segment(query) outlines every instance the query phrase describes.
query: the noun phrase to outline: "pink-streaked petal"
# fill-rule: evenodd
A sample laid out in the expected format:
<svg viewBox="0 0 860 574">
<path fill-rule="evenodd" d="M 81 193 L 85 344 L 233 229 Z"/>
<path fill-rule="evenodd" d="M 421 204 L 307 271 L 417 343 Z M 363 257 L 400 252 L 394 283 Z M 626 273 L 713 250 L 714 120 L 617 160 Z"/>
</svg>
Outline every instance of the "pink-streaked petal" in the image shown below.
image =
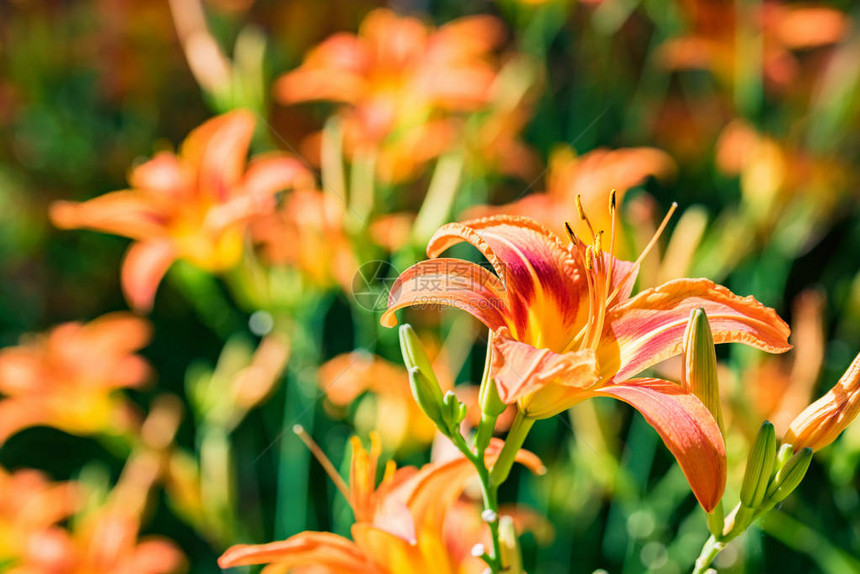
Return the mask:
<svg viewBox="0 0 860 574">
<path fill-rule="evenodd" d="M 625 402 L 636 408 L 657 432 L 677 460 L 688 481 L 695 496 L 704 509 L 709 512 L 714 509 L 722 497 L 726 480 L 726 455 L 724 442 L 718 426 L 709 411 L 695 396 L 676 384 L 658 379 L 632 379 L 623 384 L 609 385 L 593 392 L 597 396 L 609 396 Z"/>
<path fill-rule="evenodd" d="M 428 256 L 435 257 L 448 248 L 465 241 L 476 247 L 488 260 L 504 283 L 514 321 L 513 329 L 519 338 L 523 338 L 531 317 L 550 318 L 564 330 L 572 327 L 575 321 L 583 284 L 578 267 L 570 252 L 556 235 L 539 223 L 528 218 L 512 216 L 495 216 L 465 222 L 448 224 L 440 228 L 429 241 L 427 250 Z"/>
<path fill-rule="evenodd" d="M 792 347 L 788 344 L 789 326 L 770 308 L 766 307 L 751 297 L 739 297 L 726 288 L 705 279 L 677 279 L 655 288 L 644 291 L 627 301 L 610 309 L 598 352 L 602 376 L 621 382 L 651 366 L 681 353 L 683 334 L 692 310 L 703 307 L 710 323 L 715 343 L 739 342 L 772 353 L 784 352 Z"/>
<path fill-rule="evenodd" d="M 127 252 L 121 270 L 121 284 L 127 300 L 132 308 L 140 312 L 147 312 L 151 309 L 158 286 L 165 273 L 175 260 L 176 254 L 173 245 L 167 240 L 160 241 L 140 242 L 132 245 Z"/>
<path fill-rule="evenodd" d="M 389 307 L 382 316 L 381 323 L 389 327 L 398 324 L 394 311 L 402 308 L 415 305 L 430 306 L 449 306 L 461 309 L 471 314 L 492 329 L 497 329 L 505 325 L 505 317 L 507 309 L 507 297 L 498 278 L 484 268 L 476 264 L 456 259 L 441 258 L 417 263 L 402 273 L 394 283 L 389 294 Z"/>
<path fill-rule="evenodd" d="M 492 371 L 502 401 L 508 404 L 515 402 L 523 396 L 537 391 L 550 384 L 559 384 L 581 388 L 588 388 L 598 380 L 594 354 L 578 352 L 559 354 L 546 349 L 539 349 L 527 344 L 514 340 L 507 328 L 497 330 L 493 339 L 493 358 Z"/>
<path fill-rule="evenodd" d="M 535 418 L 545 418 L 568 408 L 577 402 L 584 391 L 598 382 L 598 370 L 594 352 L 589 349 L 558 354 L 546 349 L 539 349 L 513 339 L 507 329 L 497 330 L 493 340 L 493 358 L 492 371 L 497 387 L 500 399 L 508 405 L 520 400 L 520 408 Z"/>
<path fill-rule="evenodd" d="M 306 531 L 282 541 L 259 545 L 236 545 L 227 550 L 218 560 L 218 565 L 222 568 L 230 568 L 243 565 L 274 564 L 291 568 L 313 566 L 330 568 L 337 572 L 356 573 L 366 572 L 370 573 L 379 572 L 378 568 L 369 561 L 366 556 L 356 544 L 340 536 L 326 532 Z"/>
<path fill-rule="evenodd" d="M 56 227 L 63 229 L 86 228 L 139 240 L 165 235 L 166 215 L 153 201 L 137 191 L 125 190 L 108 193 L 82 203 L 59 201 L 52 203 L 49 210 L 49 216 Z"/>
</svg>

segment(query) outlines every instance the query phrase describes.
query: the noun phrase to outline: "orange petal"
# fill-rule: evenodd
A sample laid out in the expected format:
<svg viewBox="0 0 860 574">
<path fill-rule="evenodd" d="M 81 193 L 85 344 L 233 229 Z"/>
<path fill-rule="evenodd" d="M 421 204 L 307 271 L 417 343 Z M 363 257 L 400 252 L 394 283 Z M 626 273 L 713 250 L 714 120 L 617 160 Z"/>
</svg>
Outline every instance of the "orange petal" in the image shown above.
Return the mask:
<svg viewBox="0 0 860 574">
<path fill-rule="evenodd" d="M 314 175 L 299 159 L 282 154 L 269 154 L 255 157 L 249 164 L 243 180 L 243 194 L 258 197 L 267 197 L 279 192 L 290 188 L 305 189 L 314 187 Z"/>
<path fill-rule="evenodd" d="M 559 354 L 546 349 L 538 349 L 528 344 L 514 340 L 505 327 L 497 331 L 493 339 L 493 360 L 492 371 L 497 387 L 500 399 L 507 404 L 520 401 L 520 409 L 526 411 L 529 417 L 544 418 L 565 410 L 577 402 L 583 391 L 594 385 L 598 380 L 597 362 L 592 350 L 583 350 Z"/>
<path fill-rule="evenodd" d="M 251 111 L 239 109 L 214 118 L 199 126 L 188 135 L 181 148 L 181 156 L 197 170 L 199 191 L 203 196 L 226 202 L 240 182 L 245 167 L 246 157 L 257 120 Z"/>
<path fill-rule="evenodd" d="M 194 175 L 181 161 L 177 156 L 169 152 L 159 152 L 152 159 L 134 168 L 130 173 L 129 181 L 133 188 L 161 196 L 163 200 L 174 201 L 181 200 L 188 197 L 191 193 L 195 184 Z"/>
<path fill-rule="evenodd" d="M 704 509 L 709 512 L 715 508 L 723 494 L 726 478 L 726 460 L 725 445 L 717 424 L 708 410 L 696 397 L 674 383 L 657 379 L 632 379 L 623 384 L 607 386 L 593 392 L 597 396 L 608 396 L 624 401 L 638 410 L 649 424 L 657 430 L 663 441 L 676 458 L 689 483 L 694 494 Z"/>
<path fill-rule="evenodd" d="M 5 443 L 8 438 L 27 428 L 43 425 L 50 425 L 53 413 L 44 407 L 42 402 L 24 399 L 6 399 L 0 401 L 0 444 Z"/>
<path fill-rule="evenodd" d="M 331 533 L 306 531 L 282 541 L 259 545 L 237 545 L 230 548 L 219 558 L 218 563 L 221 568 L 229 568 L 246 565 L 265 564 L 276 564 L 289 568 L 313 566 L 330 568 L 337 572 L 354 573 L 373 572 L 383 572 L 374 565 L 355 543 Z"/>
<path fill-rule="evenodd" d="M 399 309 L 414 305 L 431 306 L 449 306 L 461 309 L 471 314 L 492 329 L 497 329 L 505 325 L 505 317 L 507 313 L 507 296 L 499 279 L 484 268 L 476 264 L 456 259 L 441 258 L 417 263 L 402 273 L 394 283 L 389 294 L 388 308 L 380 319 L 384 326 L 393 326 L 398 323 L 394 312 Z"/>
<path fill-rule="evenodd" d="M 451 223 L 440 228 L 429 241 L 427 251 L 429 257 L 436 257 L 444 250 L 464 241 L 471 243 L 486 257 L 504 283 L 513 319 L 512 331 L 522 339 L 531 316 L 550 316 L 562 326 L 571 326 L 575 321 L 582 288 L 578 267 L 570 252 L 556 235 L 542 225 L 528 218 L 511 216 L 495 216 L 461 223 Z"/>
<path fill-rule="evenodd" d="M 133 309 L 143 312 L 151 310 L 157 288 L 162 278 L 175 259 L 175 250 L 168 240 L 141 242 L 133 244 L 126 253 L 121 272 L 121 282 L 126 298 Z"/>
<path fill-rule="evenodd" d="M 63 229 L 87 228 L 103 232 L 140 240 L 164 235 L 166 215 L 155 204 L 139 192 L 127 190 L 108 193 L 82 203 L 59 201 L 52 203 L 49 210 L 50 218 L 56 227 Z"/>
<path fill-rule="evenodd" d="M 683 334 L 692 310 L 704 307 L 712 329 L 715 343 L 739 342 L 773 353 L 785 352 L 792 347 L 788 344 L 789 326 L 770 308 L 766 307 L 751 297 L 739 297 L 726 288 L 705 279 L 678 279 L 640 293 L 631 299 L 610 309 L 606 321 L 606 327 L 598 351 L 601 375 L 622 381 L 668 358 L 680 354 Z"/>
</svg>

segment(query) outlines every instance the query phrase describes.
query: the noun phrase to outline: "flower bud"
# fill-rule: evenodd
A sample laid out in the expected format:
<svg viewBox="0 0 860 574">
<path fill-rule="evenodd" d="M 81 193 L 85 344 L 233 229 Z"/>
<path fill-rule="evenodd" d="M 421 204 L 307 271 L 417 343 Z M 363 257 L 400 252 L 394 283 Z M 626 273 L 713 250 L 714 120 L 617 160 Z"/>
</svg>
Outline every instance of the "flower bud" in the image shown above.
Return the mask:
<svg viewBox="0 0 860 574">
<path fill-rule="evenodd" d="M 501 561 L 504 574 L 523 574 L 522 554 L 516 530 L 513 519 L 506 515 L 499 518 L 499 540 L 501 548 Z"/>
<path fill-rule="evenodd" d="M 444 421 L 452 431 L 459 425 L 466 416 L 467 412 L 467 408 L 465 404 L 460 401 L 456 396 L 453 391 L 447 391 L 443 397 L 442 408 L 442 416 Z"/>
<path fill-rule="evenodd" d="M 682 379 L 682 385 L 699 399 L 711 413 L 722 432 L 723 426 L 717 369 L 717 363 L 712 332 L 704 309 L 700 308 L 692 311 L 684 336 L 682 358 L 683 362 Z"/>
<path fill-rule="evenodd" d="M 813 453 L 811 448 L 806 447 L 793 455 L 777 473 L 767 493 L 767 502 L 770 504 L 775 504 L 785 499 L 800 483 L 804 477 L 811 462 Z"/>
<path fill-rule="evenodd" d="M 490 329 L 488 337 L 487 352 L 486 356 L 483 376 L 479 390 L 479 403 L 483 414 L 492 417 L 498 417 L 507 408 L 506 404 L 502 402 L 499 396 L 495 381 L 491 376 L 491 371 L 493 348 L 493 333 Z"/>
<path fill-rule="evenodd" d="M 766 420 L 762 425 L 755 442 L 749 454 L 740 494 L 742 504 L 750 508 L 756 508 L 761 504 L 768 489 L 776 455 L 776 442 L 774 426 Z"/>
<path fill-rule="evenodd" d="M 420 340 L 412 327 L 408 324 L 403 324 L 399 330 L 400 344 L 404 362 L 409 372 L 409 380 L 413 396 L 419 406 L 437 426 L 445 432 L 445 424 L 442 412 L 443 395 L 429 359 Z"/>
<path fill-rule="evenodd" d="M 860 411 L 860 354 L 858 354 L 837 384 L 827 393 L 809 406 L 794 419 L 784 437 L 784 442 L 793 446 L 795 453 L 807 447 L 817 451 L 833 442 L 856 417 Z"/>
<path fill-rule="evenodd" d="M 418 367 L 414 367 L 409 370 L 409 381 L 412 394 L 416 402 L 423 411 L 443 433 L 447 433 L 447 426 L 442 413 L 442 397 L 438 385 L 434 385 L 423 373 Z"/>
</svg>

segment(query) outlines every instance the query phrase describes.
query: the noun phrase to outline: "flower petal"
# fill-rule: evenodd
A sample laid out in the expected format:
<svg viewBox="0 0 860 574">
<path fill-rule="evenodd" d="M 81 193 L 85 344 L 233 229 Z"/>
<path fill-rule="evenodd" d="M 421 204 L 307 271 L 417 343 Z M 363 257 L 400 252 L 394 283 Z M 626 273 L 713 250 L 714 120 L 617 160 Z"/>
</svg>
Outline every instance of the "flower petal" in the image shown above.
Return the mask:
<svg viewBox="0 0 860 574">
<path fill-rule="evenodd" d="M 590 349 L 559 354 L 546 349 L 539 349 L 513 339 L 506 327 L 496 331 L 493 341 L 493 358 L 492 371 L 497 387 L 500 399 L 507 404 L 519 401 L 519 407 L 531 417 L 546 418 L 564 410 L 581 400 L 584 391 L 598 382 L 598 372 L 595 354 Z"/>
<path fill-rule="evenodd" d="M 544 226 L 529 218 L 512 216 L 494 216 L 460 223 L 448 224 L 440 228 L 429 241 L 427 250 L 428 256 L 435 257 L 448 248 L 465 241 L 476 247 L 488 260 L 504 283 L 514 320 L 512 327 L 517 338 L 523 339 L 531 317 L 552 317 L 552 322 L 560 325 L 558 337 L 569 338 L 568 330 L 575 322 L 583 284 L 577 263 L 558 237 Z M 552 343 L 544 341 L 544 346 L 551 347 Z"/>
<path fill-rule="evenodd" d="M 399 309 L 414 305 L 432 305 L 456 307 L 471 314 L 492 329 L 498 329 L 506 324 L 507 306 L 507 296 L 499 279 L 483 267 L 473 263 L 456 259 L 441 258 L 417 263 L 402 273 L 394 283 L 389 294 L 388 308 L 382 316 L 381 323 L 385 326 L 393 326 L 398 323 L 394 312 Z"/>
<path fill-rule="evenodd" d="M 167 240 L 134 243 L 127 252 L 121 270 L 121 284 L 126 297 L 131 307 L 138 311 L 147 312 L 151 309 L 157 288 L 166 271 L 174 261 L 176 256 L 173 245 Z"/>
<path fill-rule="evenodd" d="M 326 532 L 306 531 L 282 541 L 259 545 L 237 545 L 230 548 L 217 560 L 220 568 L 230 568 L 243 565 L 274 564 L 290 568 L 308 566 L 327 567 L 339 572 L 352 573 L 381 572 L 380 568 L 373 564 L 356 544 L 340 536 Z"/>
<path fill-rule="evenodd" d="M 714 509 L 722 497 L 726 480 L 726 456 L 724 442 L 716 422 L 705 406 L 693 395 L 674 383 L 658 379 L 634 379 L 622 384 L 609 385 L 593 392 L 595 396 L 609 396 L 628 403 L 639 411 L 645 419 L 660 435 L 663 441 L 676 458 L 697 499 L 704 509 L 709 512 Z"/>
<path fill-rule="evenodd" d="M 773 309 L 766 307 L 751 297 L 739 297 L 726 288 L 705 279 L 678 279 L 640 293 L 631 299 L 610 309 L 606 321 L 606 327 L 597 353 L 602 377 L 622 381 L 668 358 L 680 354 L 683 334 L 691 311 L 699 307 L 704 308 L 710 323 L 715 343 L 739 342 L 773 353 L 785 352 L 792 347 L 788 343 L 789 328 Z"/>
<path fill-rule="evenodd" d="M 257 120 L 250 111 L 239 109 L 209 120 L 191 132 L 182 145 L 181 156 L 197 170 L 199 191 L 205 196 L 224 201 L 230 197 L 231 193 L 239 184 L 245 167 L 246 157 Z"/>
<path fill-rule="evenodd" d="M 123 190 L 109 193 L 81 203 L 64 201 L 58 201 L 51 204 L 49 214 L 54 225 L 62 229 L 86 228 L 136 239 L 142 239 L 162 236 L 165 232 L 165 215 L 155 204 L 142 194 L 131 190 Z"/>
</svg>

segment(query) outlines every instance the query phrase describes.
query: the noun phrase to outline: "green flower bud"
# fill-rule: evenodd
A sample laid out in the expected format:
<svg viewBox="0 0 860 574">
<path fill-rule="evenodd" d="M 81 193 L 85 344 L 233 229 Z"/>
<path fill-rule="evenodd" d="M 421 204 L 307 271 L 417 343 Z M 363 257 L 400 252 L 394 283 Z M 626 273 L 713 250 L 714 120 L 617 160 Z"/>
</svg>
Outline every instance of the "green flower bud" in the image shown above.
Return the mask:
<svg viewBox="0 0 860 574">
<path fill-rule="evenodd" d="M 418 368 L 427 379 L 436 386 L 439 398 L 441 402 L 442 393 L 432 367 L 432 363 L 427 355 L 423 345 L 411 325 L 407 324 L 403 324 L 399 329 L 399 335 L 401 350 L 404 362 L 408 370 Z"/>
<path fill-rule="evenodd" d="M 409 381 L 413 396 L 419 406 L 444 434 L 448 431 L 442 410 L 443 398 L 441 389 L 425 350 L 413 328 L 408 324 L 403 324 L 399 330 L 400 344 L 404 362 L 409 372 Z"/>
<path fill-rule="evenodd" d="M 770 504 L 775 504 L 780 502 L 786 498 L 800 483 L 804 477 L 811 462 L 813 453 L 812 449 L 807 447 L 794 454 L 776 474 L 767 494 L 767 499 Z"/>
<path fill-rule="evenodd" d="M 700 308 L 692 311 L 684 336 L 682 357 L 683 361 L 682 385 L 699 399 L 712 414 L 722 432 L 723 426 L 717 369 L 717 362 L 712 332 L 704 309 Z"/>
<path fill-rule="evenodd" d="M 501 547 L 501 561 L 504 574 L 523 574 L 522 554 L 516 530 L 513 519 L 506 515 L 499 518 L 499 540 Z"/>
<path fill-rule="evenodd" d="M 414 367 L 409 370 L 409 381 L 412 394 L 417 403 L 422 410 L 434 423 L 442 432 L 447 434 L 447 426 L 442 411 L 442 396 L 438 385 L 434 385 L 423 373 L 418 367 Z"/>
<path fill-rule="evenodd" d="M 755 442 L 749 454 L 740 494 L 741 501 L 746 507 L 755 508 L 761 504 L 767 492 L 776 456 L 776 442 L 774 426 L 766 420 L 762 425 Z"/>
<path fill-rule="evenodd" d="M 497 417 L 506 409 L 507 405 L 500 400 L 495 382 L 491 376 L 491 369 L 493 349 L 492 341 L 493 339 L 493 333 L 490 329 L 488 337 L 487 351 L 485 361 L 483 376 L 479 390 L 479 403 L 482 409 L 482 413 L 491 417 Z"/>
<path fill-rule="evenodd" d="M 443 397 L 442 408 L 442 416 L 449 429 L 453 432 L 466 416 L 467 412 L 466 405 L 461 402 L 456 396 L 453 391 L 447 391 Z"/>
</svg>

